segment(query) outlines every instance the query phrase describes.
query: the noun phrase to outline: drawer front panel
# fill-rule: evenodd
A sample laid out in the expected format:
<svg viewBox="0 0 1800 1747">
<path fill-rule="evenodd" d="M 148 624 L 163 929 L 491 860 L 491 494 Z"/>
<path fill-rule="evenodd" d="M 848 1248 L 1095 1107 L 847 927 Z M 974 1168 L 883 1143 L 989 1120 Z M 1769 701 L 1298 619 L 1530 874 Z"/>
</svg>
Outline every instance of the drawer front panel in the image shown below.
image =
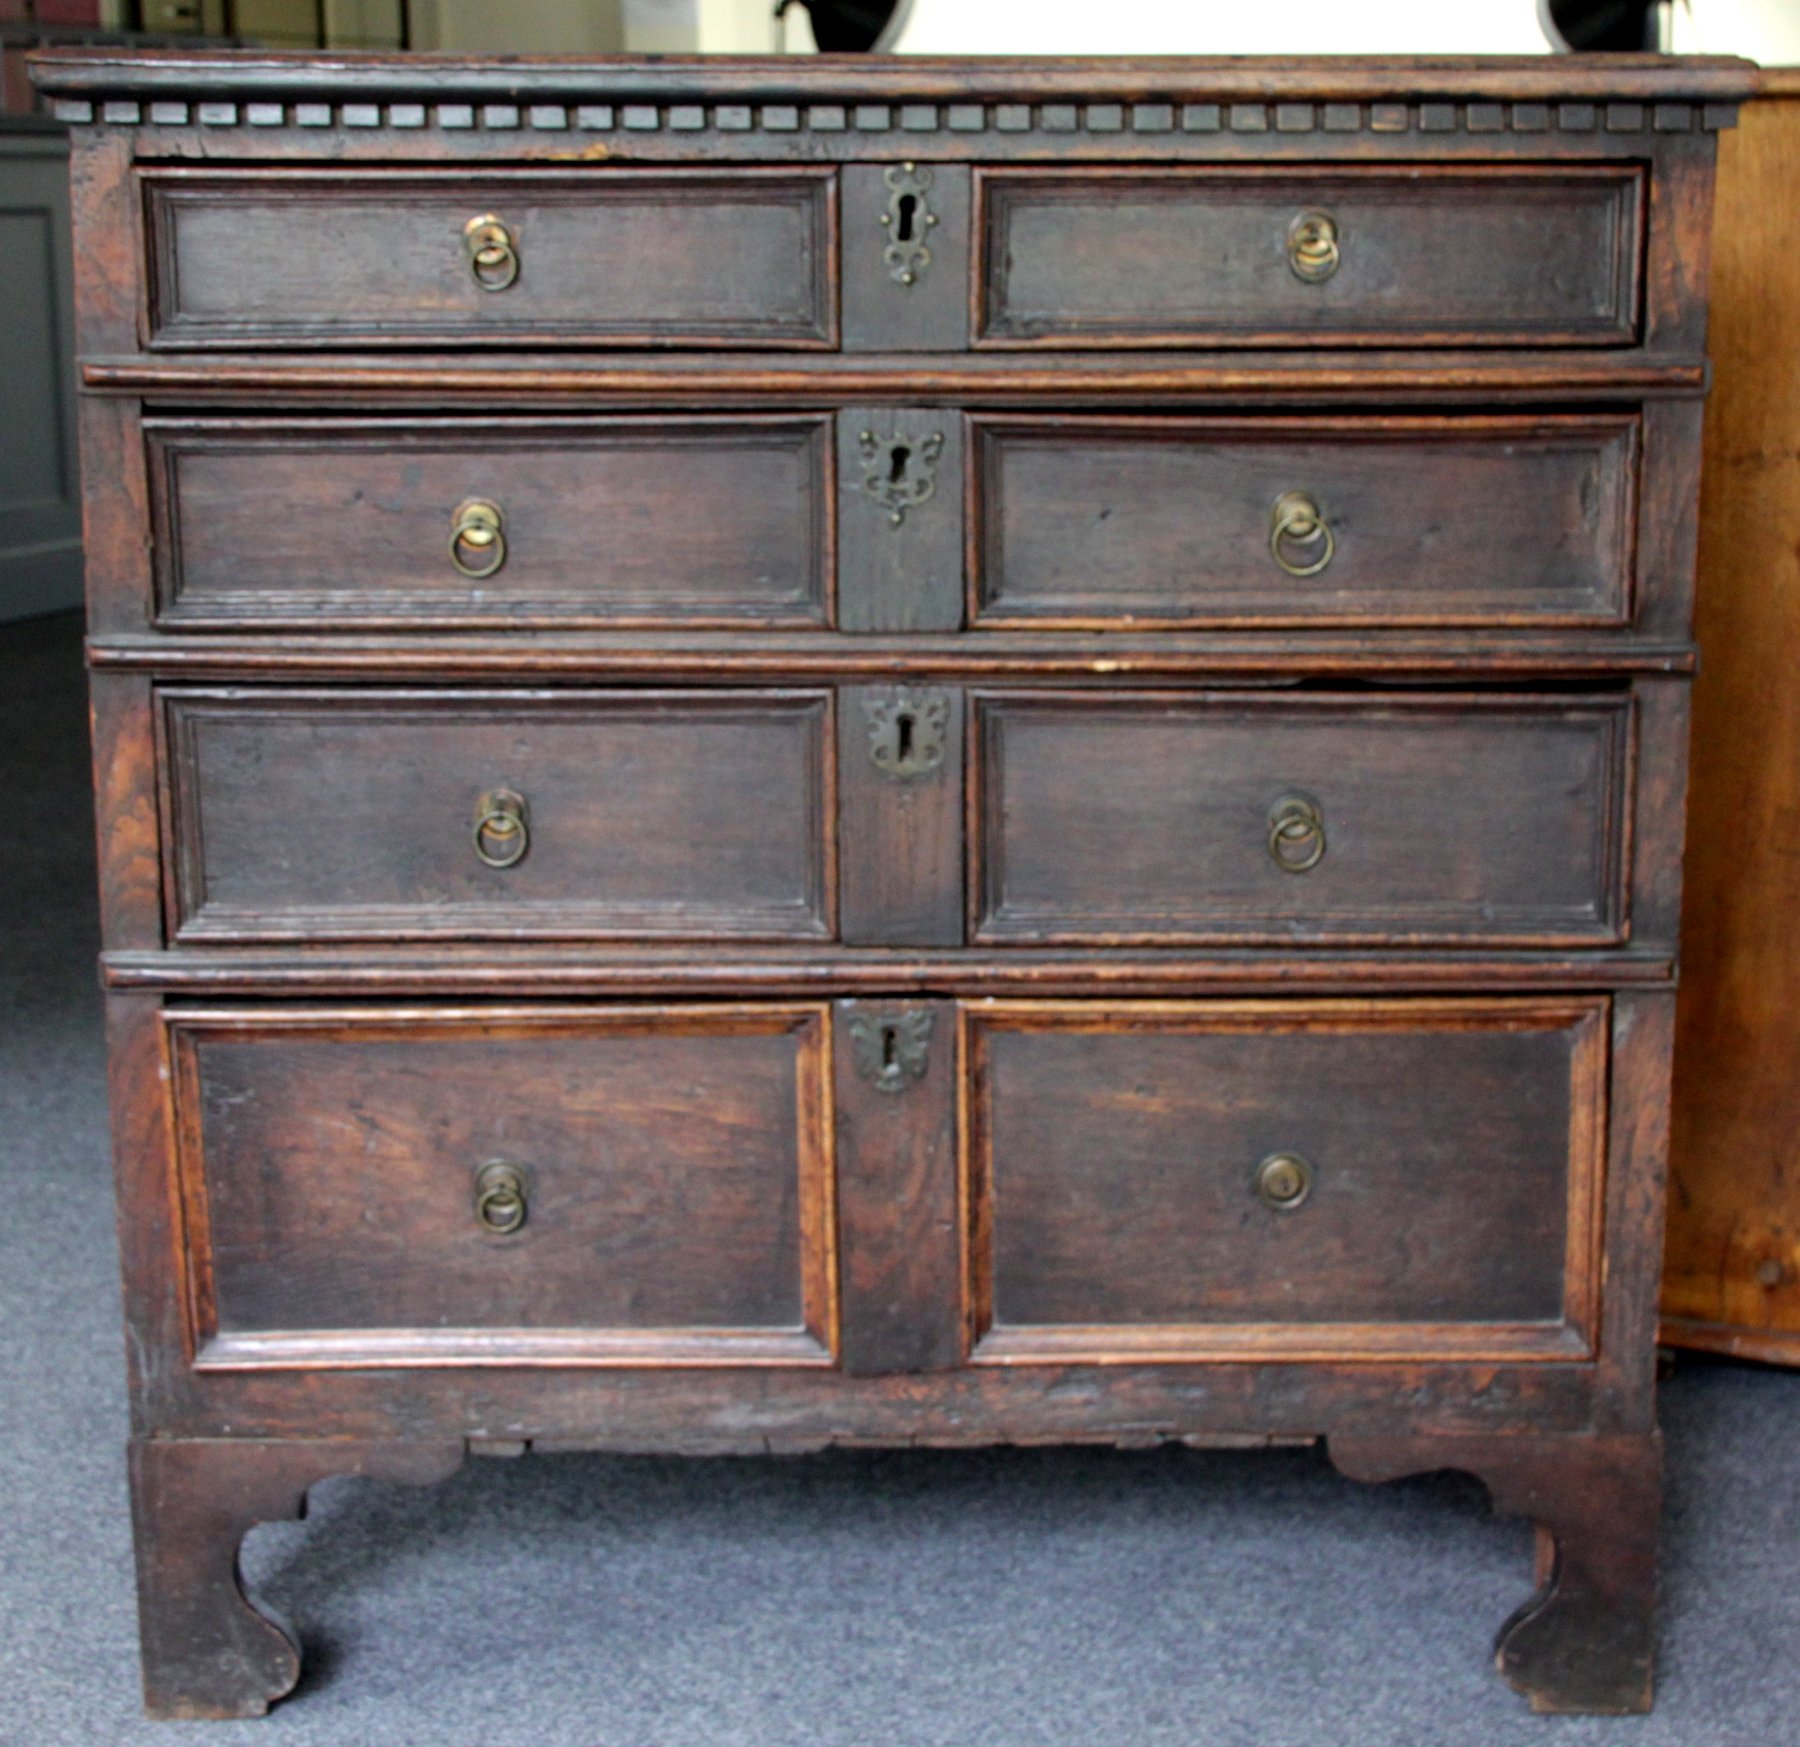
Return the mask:
<svg viewBox="0 0 1800 1747">
<path fill-rule="evenodd" d="M 227 939 L 581 936 L 824 939 L 834 932 L 830 699 L 824 692 L 310 692 L 216 691 L 165 693 L 164 721 L 173 778 L 171 932 L 182 938 Z"/>
<path fill-rule="evenodd" d="M 972 1121 L 964 1181 L 975 1361 L 1285 1356 L 1578 1357 L 1592 1350 L 1598 1295 L 1596 1252 L 1605 1119 L 1606 1001 L 1596 996 L 1533 1000 L 1133 1004 L 1111 1007 L 999 1002 L 965 1012 Z"/>
<path fill-rule="evenodd" d="M 159 618 L 182 626 L 286 625 L 326 631 L 344 625 L 592 623 L 801 625 L 823 623 L 829 611 L 831 552 L 830 421 L 821 419 L 583 420 L 541 424 L 465 418 L 422 420 L 151 420 L 146 426 L 159 526 Z"/>
<path fill-rule="evenodd" d="M 386 171 L 343 167 L 331 171 L 154 169 L 144 173 L 150 244 L 150 338 L 170 347 L 476 344 L 827 347 L 836 344 L 835 172 L 814 169 Z"/>
<path fill-rule="evenodd" d="M 976 622 L 999 625 L 1620 624 L 1630 619 L 1638 441 L 1634 416 L 1382 417 L 1287 419 L 982 418 L 975 423 Z"/>
<path fill-rule="evenodd" d="M 1643 174 L 1631 166 L 1517 168 L 1121 169 L 977 171 L 979 264 L 977 343 L 992 346 L 1134 346 L 1332 344 L 1465 345 L 1627 344 L 1637 336 Z"/>
<path fill-rule="evenodd" d="M 1460 696 L 1275 697 L 1220 694 L 1079 694 L 1040 692 L 978 696 L 971 885 L 973 937 L 998 944 L 1171 942 L 1608 944 L 1621 941 L 1632 705 L 1626 697 Z"/>
<path fill-rule="evenodd" d="M 172 1015 L 192 1322 L 201 1367 L 514 1362 L 829 1363 L 835 1342 L 835 1269 L 824 1011 L 799 1007 L 379 1014 L 355 1010 Z"/>
</svg>

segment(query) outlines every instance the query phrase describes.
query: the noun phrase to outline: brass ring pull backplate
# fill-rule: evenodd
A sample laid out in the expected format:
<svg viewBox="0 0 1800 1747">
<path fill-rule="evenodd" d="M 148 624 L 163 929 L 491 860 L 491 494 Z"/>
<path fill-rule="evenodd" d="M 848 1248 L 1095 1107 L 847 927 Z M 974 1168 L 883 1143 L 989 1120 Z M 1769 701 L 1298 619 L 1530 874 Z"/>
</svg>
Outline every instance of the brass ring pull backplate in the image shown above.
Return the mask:
<svg viewBox="0 0 1800 1747">
<path fill-rule="evenodd" d="M 515 234 L 497 215 L 487 212 L 469 220 L 463 229 L 464 244 L 471 271 L 477 283 L 487 292 L 500 292 L 511 286 L 519 277 L 520 263 Z"/>
<path fill-rule="evenodd" d="M 1258 1165 L 1254 1179 L 1255 1192 L 1265 1205 L 1278 1211 L 1289 1211 L 1299 1207 L 1307 1198 L 1313 1185 L 1313 1171 L 1309 1163 L 1297 1153 L 1284 1153 L 1271 1154 Z"/>
<path fill-rule="evenodd" d="M 1335 537 L 1316 501 L 1306 493 L 1291 490 L 1279 496 L 1271 510 L 1269 550 L 1277 565 L 1290 576 L 1301 578 L 1316 576 L 1325 570 L 1335 556 Z M 1301 556 L 1296 548 L 1313 549 L 1313 556 Z"/>
<path fill-rule="evenodd" d="M 507 552 L 504 530 L 504 517 L 499 507 L 488 500 L 466 499 L 454 511 L 448 551 L 454 566 L 463 576 L 478 580 L 493 576 L 505 564 Z"/>
<path fill-rule="evenodd" d="M 483 793 L 477 802 L 473 836 L 475 852 L 485 865 L 498 869 L 511 868 L 523 859 L 529 847 L 529 812 L 524 796 L 510 790 L 499 789 Z"/>
<path fill-rule="evenodd" d="M 1287 235 L 1287 249 L 1289 265 L 1296 276 L 1306 283 L 1318 283 L 1328 279 L 1338 270 L 1341 258 L 1338 230 L 1335 220 L 1328 214 L 1320 211 L 1309 211 L 1299 215 L 1290 224 Z"/>
<path fill-rule="evenodd" d="M 1327 842 L 1321 807 L 1308 796 L 1289 794 L 1278 799 L 1270 811 L 1267 843 L 1268 853 L 1278 868 L 1293 874 L 1304 873 L 1318 864 L 1326 852 Z"/>
<path fill-rule="evenodd" d="M 475 1217 L 484 1229 L 499 1235 L 511 1235 L 525 1224 L 528 1210 L 524 1174 L 518 1167 L 503 1161 L 494 1161 L 480 1167 L 475 1176 Z"/>
</svg>

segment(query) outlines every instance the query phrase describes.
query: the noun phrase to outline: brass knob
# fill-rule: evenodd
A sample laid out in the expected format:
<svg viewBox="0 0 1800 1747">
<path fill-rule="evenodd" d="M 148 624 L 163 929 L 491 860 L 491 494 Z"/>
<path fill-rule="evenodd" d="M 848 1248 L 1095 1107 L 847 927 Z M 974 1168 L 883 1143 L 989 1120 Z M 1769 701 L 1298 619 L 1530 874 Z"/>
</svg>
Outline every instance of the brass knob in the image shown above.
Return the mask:
<svg viewBox="0 0 1800 1747">
<path fill-rule="evenodd" d="M 524 1174 L 518 1167 L 501 1160 L 481 1166 L 475 1176 L 475 1217 L 484 1229 L 500 1235 L 507 1235 L 518 1231 L 525 1223 L 528 1210 Z"/>
<path fill-rule="evenodd" d="M 489 213 L 470 219 L 463 229 L 464 244 L 471 271 L 477 283 L 487 292 L 500 292 L 511 286 L 519 276 L 520 263 L 515 235 L 497 215 Z"/>
<path fill-rule="evenodd" d="M 1267 843 L 1269 856 L 1282 871 L 1300 875 L 1317 865 L 1327 851 L 1326 835 L 1321 806 L 1305 795 L 1291 794 L 1278 798 L 1270 812 Z"/>
<path fill-rule="evenodd" d="M 1309 211 L 1299 215 L 1290 224 L 1287 235 L 1287 250 L 1290 267 L 1296 276 L 1307 283 L 1318 283 L 1330 278 L 1339 268 L 1341 257 L 1337 224 L 1329 214 L 1319 211 Z"/>
<path fill-rule="evenodd" d="M 489 500 L 469 499 L 459 504 L 453 512 L 453 524 L 449 544 L 449 553 L 455 568 L 466 577 L 479 580 L 494 575 L 506 561 L 503 512 Z"/>
<path fill-rule="evenodd" d="M 1288 1211 L 1297 1208 L 1307 1199 L 1313 1184 L 1312 1167 L 1305 1159 L 1295 1153 L 1275 1153 L 1264 1159 L 1257 1168 L 1254 1181 L 1255 1192 L 1266 1205 L 1279 1211 Z"/>
<path fill-rule="evenodd" d="M 511 868 L 523 859 L 529 847 L 529 820 L 527 803 L 522 795 L 510 790 L 499 789 L 482 794 L 477 802 L 473 836 L 476 853 L 483 863 L 497 869 Z"/>
<path fill-rule="evenodd" d="M 1320 574 L 1331 562 L 1335 553 L 1335 537 L 1316 501 L 1306 493 L 1290 490 L 1279 497 L 1271 508 L 1269 551 L 1279 567 L 1294 578 L 1306 578 Z M 1305 556 L 1294 548 L 1313 548 L 1313 555 Z"/>
</svg>

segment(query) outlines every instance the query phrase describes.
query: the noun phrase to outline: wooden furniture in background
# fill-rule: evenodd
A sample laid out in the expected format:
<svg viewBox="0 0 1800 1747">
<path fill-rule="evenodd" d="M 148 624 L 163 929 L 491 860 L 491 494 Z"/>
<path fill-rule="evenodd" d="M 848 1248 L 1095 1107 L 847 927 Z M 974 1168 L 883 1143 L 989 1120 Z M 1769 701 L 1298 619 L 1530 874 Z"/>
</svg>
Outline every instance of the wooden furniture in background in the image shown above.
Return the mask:
<svg viewBox="0 0 1800 1747">
<path fill-rule="evenodd" d="M 294 1684 L 298 1647 L 238 1592 L 238 1539 L 337 1472 L 429 1480 L 473 1454 L 540 1448 L 758 1450 L 859 1442 L 1323 1440 L 1357 1478 L 1465 1468 L 1540 1525 L 1540 1593 L 1502 1629 L 1500 1667 L 1543 1710 L 1628 1711 L 1650 1703 L 1660 1459 L 1652 1389 L 1685 778 L 1693 546 L 1713 153 L 1746 74 L 1731 62 L 505 63 L 49 56 L 38 72 L 74 132 L 93 691 L 146 1696 L 160 1715 L 255 1714 Z"/>
<path fill-rule="evenodd" d="M 1704 427 L 1697 619 L 1702 664 L 1696 688 L 1682 983 L 1679 1002 L 1663 1335 L 1671 1344 L 1800 1365 L 1800 688 L 1794 673 L 1800 642 L 1800 261 L 1781 234 L 1800 187 L 1800 70 L 1770 70 L 1737 130 L 1721 141 L 1710 349 L 1716 374 Z"/>
</svg>

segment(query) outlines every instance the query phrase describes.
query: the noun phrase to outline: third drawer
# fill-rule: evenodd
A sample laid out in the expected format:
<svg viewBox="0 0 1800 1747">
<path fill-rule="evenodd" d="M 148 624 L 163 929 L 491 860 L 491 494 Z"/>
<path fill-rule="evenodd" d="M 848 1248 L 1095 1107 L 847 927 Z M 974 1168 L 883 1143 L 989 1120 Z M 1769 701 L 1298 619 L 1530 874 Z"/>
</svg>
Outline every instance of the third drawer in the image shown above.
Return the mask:
<svg viewBox="0 0 1800 1747">
<path fill-rule="evenodd" d="M 167 902 L 171 935 L 188 940 L 483 938 L 727 939 L 872 945 L 1403 944 L 1614 946 L 1626 940 L 1639 692 L 994 689 L 919 685 L 607 689 L 168 687 L 160 696 L 169 772 Z"/>
</svg>

